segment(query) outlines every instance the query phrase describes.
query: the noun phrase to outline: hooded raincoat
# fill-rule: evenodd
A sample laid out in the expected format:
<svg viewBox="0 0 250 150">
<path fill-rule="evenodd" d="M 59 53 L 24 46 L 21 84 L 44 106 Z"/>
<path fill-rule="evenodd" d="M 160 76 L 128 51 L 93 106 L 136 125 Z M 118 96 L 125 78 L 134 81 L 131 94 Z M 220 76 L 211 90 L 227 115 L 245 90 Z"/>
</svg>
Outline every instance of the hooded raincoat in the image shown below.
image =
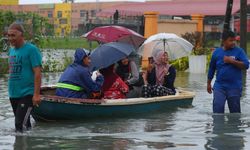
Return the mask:
<svg viewBox="0 0 250 150">
<path fill-rule="evenodd" d="M 100 91 L 104 80 L 103 76 L 98 76 L 95 81 L 92 80 L 90 71 L 89 70 L 88 66 L 84 66 L 83 63 L 83 58 L 87 56 L 86 52 L 82 49 L 77 49 L 75 53 L 75 58 L 74 63 L 67 67 L 67 68 L 61 76 L 58 83 L 64 86 L 58 86 L 57 90 L 56 91 L 56 95 L 65 97 L 74 98 L 89 98 L 89 97 L 92 92 L 96 92 Z"/>
</svg>

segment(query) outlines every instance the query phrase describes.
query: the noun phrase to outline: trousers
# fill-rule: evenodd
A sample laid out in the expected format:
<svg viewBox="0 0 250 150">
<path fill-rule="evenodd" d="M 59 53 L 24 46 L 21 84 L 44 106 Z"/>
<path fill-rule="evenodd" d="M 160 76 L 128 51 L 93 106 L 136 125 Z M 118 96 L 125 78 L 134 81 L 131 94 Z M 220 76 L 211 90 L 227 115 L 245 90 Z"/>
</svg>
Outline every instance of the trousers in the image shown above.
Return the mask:
<svg viewBox="0 0 250 150">
<path fill-rule="evenodd" d="M 33 95 L 28 95 L 23 97 L 17 98 L 10 98 L 10 100 L 14 115 L 15 115 L 15 128 L 17 132 L 23 132 L 24 129 L 28 129 L 27 130 L 31 128 L 30 116 L 33 106 L 32 99 Z"/>
<path fill-rule="evenodd" d="M 216 113 L 224 113 L 225 106 L 225 102 L 227 101 L 230 113 L 241 113 L 240 101 L 241 93 L 241 89 L 226 89 L 228 90 L 222 89 L 214 89 L 213 94 L 214 98 L 213 99 L 213 112 Z"/>
</svg>

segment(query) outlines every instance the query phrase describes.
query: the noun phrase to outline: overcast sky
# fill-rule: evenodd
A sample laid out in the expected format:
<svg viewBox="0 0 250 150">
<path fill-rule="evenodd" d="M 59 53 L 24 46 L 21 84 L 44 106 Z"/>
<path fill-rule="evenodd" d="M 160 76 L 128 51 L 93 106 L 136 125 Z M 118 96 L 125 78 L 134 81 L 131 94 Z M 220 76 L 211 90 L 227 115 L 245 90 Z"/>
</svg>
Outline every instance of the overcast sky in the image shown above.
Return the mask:
<svg viewBox="0 0 250 150">
<path fill-rule="evenodd" d="M 63 1 L 61 0 L 19 0 L 19 4 L 37 4 L 52 3 L 60 3 Z M 100 1 L 98 2 L 107 1 L 126 1 L 124 0 L 75 0 L 75 2 L 93 2 Z M 146 0 L 125 0 L 128 1 L 136 1 L 143 2 Z"/>
</svg>

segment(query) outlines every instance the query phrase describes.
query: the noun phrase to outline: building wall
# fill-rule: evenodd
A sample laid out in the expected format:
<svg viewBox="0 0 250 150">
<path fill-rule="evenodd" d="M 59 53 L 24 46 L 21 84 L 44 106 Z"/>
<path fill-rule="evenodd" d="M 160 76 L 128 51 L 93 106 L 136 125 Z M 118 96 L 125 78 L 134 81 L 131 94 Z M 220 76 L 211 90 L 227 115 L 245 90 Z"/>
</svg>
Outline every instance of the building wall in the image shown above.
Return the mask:
<svg viewBox="0 0 250 150">
<path fill-rule="evenodd" d="M 65 36 L 70 34 L 71 32 L 71 3 L 64 3 L 60 4 L 55 4 L 54 15 L 54 22 L 55 32 L 56 36 Z"/>
<path fill-rule="evenodd" d="M 19 0 L 0 0 L 0 5 L 18 5 L 19 4 Z"/>
<path fill-rule="evenodd" d="M 124 4 L 127 2 L 118 1 L 120 2 L 110 2 L 88 3 L 67 3 L 49 4 L 27 5 L 18 5 L 18 0 L 0 0 L 0 10 L 4 10 L 5 11 L 9 10 L 16 13 L 23 12 L 31 12 L 36 13 L 40 15 L 49 19 L 50 23 L 54 24 L 55 34 L 59 36 L 63 35 L 67 35 L 74 32 L 76 30 L 78 30 L 80 24 L 81 25 L 88 23 L 86 22 L 91 22 L 91 20 L 96 18 L 96 13 L 101 10 L 110 7 L 114 7 L 112 6 L 120 4 Z M 62 18 L 57 18 L 57 13 L 58 11 L 62 11 Z M 67 24 L 60 24 L 60 19 L 65 19 L 67 20 Z M 81 17 L 81 11 L 88 13 L 88 18 L 87 15 L 82 15 Z M 14 1 L 12 2 L 17 1 L 13 6 L 10 2 Z"/>
<path fill-rule="evenodd" d="M 238 19 L 234 21 L 234 27 L 237 33 L 240 33 L 240 19 Z M 250 32 L 250 16 L 247 21 L 247 32 Z"/>
<path fill-rule="evenodd" d="M 2 5 L 4 6 L 0 6 L 0 10 L 7 11 L 11 11 L 15 13 L 24 12 L 31 12 L 38 13 L 38 7 L 35 5 L 25 5 L 27 6 L 23 5 L 18 6 L 20 5 Z"/>
<path fill-rule="evenodd" d="M 99 2 L 101 3 L 72 3 L 71 23 L 72 31 L 72 32 L 78 29 L 79 25 L 85 24 L 89 22 L 93 19 L 96 18 L 96 13 L 101 10 L 106 8 L 111 7 L 118 4 L 125 3 L 123 2 L 107 2 L 103 3 Z M 82 16 L 81 14 L 82 12 Z"/>
<path fill-rule="evenodd" d="M 223 25 L 204 25 L 204 32 L 222 32 L 223 30 Z"/>
<path fill-rule="evenodd" d="M 158 23 L 158 33 L 164 32 L 169 33 L 174 33 L 180 36 L 183 34 L 185 34 L 187 32 L 196 32 L 197 30 L 197 23 L 196 21 L 184 20 L 159 20 Z"/>
<path fill-rule="evenodd" d="M 38 6 L 38 13 L 39 15 L 49 19 L 50 23 L 54 23 L 54 16 L 55 16 L 54 12 L 55 4 L 41 4 L 39 5 Z"/>
</svg>

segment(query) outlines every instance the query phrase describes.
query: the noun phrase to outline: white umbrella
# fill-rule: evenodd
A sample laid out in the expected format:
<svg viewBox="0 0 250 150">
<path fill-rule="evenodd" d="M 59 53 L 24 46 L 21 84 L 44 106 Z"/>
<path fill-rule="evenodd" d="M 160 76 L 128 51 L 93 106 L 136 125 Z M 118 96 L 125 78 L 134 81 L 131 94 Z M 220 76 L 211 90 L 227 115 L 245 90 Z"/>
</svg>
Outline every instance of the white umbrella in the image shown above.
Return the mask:
<svg viewBox="0 0 250 150">
<path fill-rule="evenodd" d="M 138 52 L 138 54 L 146 58 L 151 57 L 156 55 L 158 51 L 162 51 L 162 50 L 167 52 L 170 60 L 174 60 L 179 58 L 187 56 L 192 52 L 193 46 L 193 45 L 186 40 L 174 34 L 168 33 L 161 33 L 150 36 L 146 41 L 145 41 L 139 49 Z"/>
</svg>

